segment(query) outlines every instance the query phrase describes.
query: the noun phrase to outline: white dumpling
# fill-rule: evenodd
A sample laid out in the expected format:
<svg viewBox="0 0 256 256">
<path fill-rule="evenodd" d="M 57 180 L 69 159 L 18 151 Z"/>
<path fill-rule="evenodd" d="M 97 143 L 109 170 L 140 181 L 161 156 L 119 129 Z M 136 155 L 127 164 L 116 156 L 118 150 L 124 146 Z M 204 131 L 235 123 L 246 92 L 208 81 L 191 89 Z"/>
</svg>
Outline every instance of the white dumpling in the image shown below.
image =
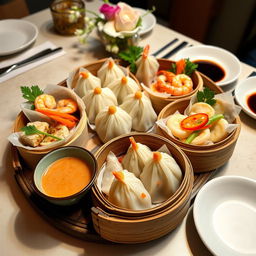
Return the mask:
<svg viewBox="0 0 256 256">
<path fill-rule="evenodd" d="M 194 140 L 190 143 L 193 145 L 205 145 L 209 144 L 210 140 L 210 129 L 206 128 L 208 129 L 205 129 L 201 130 L 201 131 L 198 136 L 194 138 Z"/>
<path fill-rule="evenodd" d="M 127 96 L 124 100 L 123 104 L 120 107 L 126 111 L 132 118 L 133 121 L 132 126 L 133 130 L 144 132 L 152 128 L 157 118 L 157 116 L 153 108 L 150 100 L 143 92 L 139 91 Z"/>
<path fill-rule="evenodd" d="M 149 46 L 146 46 L 144 49 L 142 56 L 136 61 L 137 70 L 136 75 L 137 79 L 141 82 L 147 86 L 150 86 L 156 76 L 159 66 L 159 64 L 157 60 L 154 56 L 148 56 Z"/>
<path fill-rule="evenodd" d="M 150 161 L 148 161 L 143 170 L 140 176 L 140 178 L 145 187 L 151 196 L 152 203 L 160 203 L 168 199 L 172 195 L 173 195 L 180 185 L 182 178 L 182 173 L 180 168 L 173 157 L 166 153 L 160 152 L 153 152 L 153 156 Z"/>
<path fill-rule="evenodd" d="M 114 179 L 114 175 L 111 173 L 114 171 L 119 171 L 123 170 L 123 168 L 122 166 L 115 155 L 111 150 L 108 155 L 106 160 L 106 164 L 102 179 L 101 188 L 102 192 L 104 192 L 107 196 L 109 193 L 109 191 L 112 183 Z"/>
<path fill-rule="evenodd" d="M 180 114 L 176 113 L 178 114 L 174 114 L 169 117 L 166 124 L 168 128 L 174 136 L 182 140 L 182 139 L 186 139 L 193 131 L 186 130 L 181 128 L 181 121 L 187 117 L 187 116 Z"/>
<path fill-rule="evenodd" d="M 137 83 L 133 79 L 128 76 L 122 76 L 121 78 L 114 80 L 106 87 L 110 88 L 113 91 L 117 98 L 119 104 L 122 104 L 124 100 L 127 95 L 134 93 L 140 89 Z"/>
<path fill-rule="evenodd" d="M 152 207 L 151 198 L 148 192 L 145 188 L 140 180 L 136 178 L 134 174 L 126 170 L 116 172 L 112 172 L 116 179 L 112 183 L 109 193 L 108 200 L 115 205 L 124 208 L 132 210 L 142 210 L 147 209 Z"/>
<path fill-rule="evenodd" d="M 100 111 L 95 120 L 96 130 L 97 133 L 100 138 L 104 143 L 113 138 L 130 132 L 132 127 L 132 119 L 130 115 L 122 109 L 116 106 L 109 106 Z"/>
<path fill-rule="evenodd" d="M 97 114 L 106 107 L 112 105 L 117 105 L 117 101 L 116 97 L 112 91 L 108 88 L 104 88 L 96 87 L 95 89 L 91 90 L 82 98 L 85 104 L 86 108 L 86 112 L 88 116 L 89 122 L 94 124 Z"/>
<path fill-rule="evenodd" d="M 83 68 L 81 68 L 79 73 L 79 77 L 75 87 L 74 90 L 81 98 L 85 96 L 88 91 L 93 89 L 97 87 L 101 87 L 101 80 L 97 77 L 95 76 L 87 70 Z"/>
<path fill-rule="evenodd" d="M 99 70 L 98 69 L 97 75 L 100 79 L 102 83 L 102 87 L 105 87 L 112 82 L 124 76 L 125 74 L 123 70 L 116 64 L 112 58 L 108 58 Z"/>
<path fill-rule="evenodd" d="M 198 102 L 196 103 L 191 106 L 190 113 L 189 113 L 190 115 L 199 113 L 203 113 L 207 114 L 209 118 L 213 116 L 215 113 L 215 112 L 214 108 L 210 105 L 206 103 L 202 102 Z"/>
<path fill-rule="evenodd" d="M 136 177 L 139 177 L 147 161 L 149 161 L 152 157 L 152 153 L 151 151 L 147 146 L 140 143 L 136 143 L 136 142 L 132 136 L 130 139 L 131 144 L 129 148 L 122 161 L 122 163 L 123 167 L 129 171 L 134 173 Z"/>
<path fill-rule="evenodd" d="M 219 119 L 221 120 L 216 121 L 210 129 L 210 140 L 213 142 L 218 142 L 224 139 L 228 135 L 227 128 L 228 124 L 227 120 L 223 119 Z"/>
</svg>

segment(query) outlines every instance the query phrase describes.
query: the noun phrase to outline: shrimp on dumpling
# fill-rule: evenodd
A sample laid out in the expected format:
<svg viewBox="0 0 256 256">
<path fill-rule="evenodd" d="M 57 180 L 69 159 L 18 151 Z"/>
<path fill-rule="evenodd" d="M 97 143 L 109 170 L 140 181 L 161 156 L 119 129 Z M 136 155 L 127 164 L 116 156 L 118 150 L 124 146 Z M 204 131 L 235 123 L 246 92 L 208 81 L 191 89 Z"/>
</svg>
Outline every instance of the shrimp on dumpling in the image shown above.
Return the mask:
<svg viewBox="0 0 256 256">
<path fill-rule="evenodd" d="M 100 79 L 102 83 L 102 87 L 105 87 L 113 81 L 122 77 L 125 75 L 124 71 L 116 64 L 112 58 L 108 58 L 99 70 L 98 69 L 97 75 Z"/>
<path fill-rule="evenodd" d="M 137 70 L 136 74 L 136 78 L 141 82 L 144 84 L 149 87 L 153 81 L 157 73 L 159 66 L 159 64 L 157 60 L 154 56 L 148 56 L 149 50 L 149 45 L 147 45 L 144 49 L 142 56 L 136 61 Z"/>
<path fill-rule="evenodd" d="M 134 210 L 140 210 L 147 209 L 152 207 L 151 198 L 148 192 L 143 185 L 140 179 L 136 178 L 134 174 L 126 170 L 121 171 L 113 171 L 113 175 L 115 176 L 115 180 L 112 182 L 109 194 L 108 200 L 115 205 L 124 208 Z"/>
<path fill-rule="evenodd" d="M 140 176 L 140 178 L 145 187 L 151 196 L 153 203 L 160 203 L 168 199 L 172 195 L 173 195 L 180 185 L 182 178 L 182 173 L 180 168 L 173 157 L 166 153 L 160 152 L 153 152 L 151 160 L 147 162 Z"/>
<path fill-rule="evenodd" d="M 130 115 L 122 109 L 120 107 L 114 106 L 109 106 L 100 111 L 96 117 L 95 121 L 96 131 L 99 137 L 104 143 L 111 139 L 120 135 L 129 133 L 131 131 L 132 125 L 132 119 Z"/>
<path fill-rule="evenodd" d="M 95 89 L 91 90 L 82 98 L 85 104 L 86 108 L 86 112 L 88 116 L 89 122 L 94 124 L 97 114 L 106 107 L 112 105 L 117 105 L 117 100 L 115 94 L 108 88 L 104 88 L 96 87 Z"/>
<path fill-rule="evenodd" d="M 101 80 L 97 77 L 95 76 L 87 70 L 83 68 L 81 68 L 79 72 L 79 77 L 75 87 L 74 90 L 81 98 L 85 96 L 88 91 L 93 89 L 97 87 L 101 87 Z"/>
<path fill-rule="evenodd" d="M 134 93 L 140 89 L 138 84 L 133 79 L 128 76 L 122 76 L 122 77 L 111 82 L 107 87 L 111 89 L 113 91 L 117 98 L 119 104 L 122 104 L 126 96 L 130 94 Z"/>
<path fill-rule="evenodd" d="M 133 173 L 137 177 L 139 177 L 147 161 L 151 159 L 152 157 L 152 153 L 150 149 L 145 145 L 140 143 L 136 143 L 135 139 L 131 136 L 129 139 L 131 143 L 130 147 L 129 147 L 127 152 L 122 161 L 122 164 L 124 168 Z"/>
<path fill-rule="evenodd" d="M 157 116 L 153 108 L 150 100 L 143 92 L 139 91 L 127 96 L 124 100 L 123 104 L 120 107 L 126 111 L 132 118 L 133 122 L 132 127 L 134 130 L 144 132 L 150 129 L 154 124 L 157 118 Z"/>
</svg>

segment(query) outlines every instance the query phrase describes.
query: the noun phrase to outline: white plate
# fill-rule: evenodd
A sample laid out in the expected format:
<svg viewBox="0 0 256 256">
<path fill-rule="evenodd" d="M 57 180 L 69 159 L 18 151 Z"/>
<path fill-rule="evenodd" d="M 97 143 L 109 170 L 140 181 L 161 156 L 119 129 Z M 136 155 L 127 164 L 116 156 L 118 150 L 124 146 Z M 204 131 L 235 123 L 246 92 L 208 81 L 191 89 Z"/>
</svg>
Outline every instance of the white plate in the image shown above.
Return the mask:
<svg viewBox="0 0 256 256">
<path fill-rule="evenodd" d="M 147 15 L 142 18 L 142 27 L 139 32 L 139 35 L 143 35 L 149 32 L 153 29 L 156 24 L 156 19 L 154 15 L 152 13 L 148 13 Z M 141 15 L 144 15 L 147 11 L 143 9 L 139 8 L 132 8 L 140 12 Z"/>
<path fill-rule="evenodd" d="M 200 59 L 203 60 L 209 60 L 214 62 L 220 65 L 225 71 L 225 77 L 220 81 L 215 83 L 219 86 L 223 86 L 230 85 L 235 82 L 238 78 L 240 74 L 241 70 L 241 66 L 240 62 L 237 57 L 228 51 L 218 47 L 207 45 L 200 45 L 198 46 L 194 46 L 185 48 L 181 50 L 176 54 L 175 59 L 176 60 L 178 60 L 182 58 L 189 58 L 191 61 Z"/>
<path fill-rule="evenodd" d="M 0 23 L 0 56 L 3 56 L 12 54 L 21 51 L 27 47 L 34 42 L 37 37 L 38 33 L 38 30 L 36 26 L 28 21 L 15 19 L 7 19 L 5 20 L 1 20 Z"/>
<path fill-rule="evenodd" d="M 256 119 L 256 114 L 251 111 L 247 104 L 247 97 L 253 93 L 256 93 L 256 77 L 250 77 L 237 84 L 235 91 L 235 98 L 237 102 L 242 108 L 246 114 L 247 114 L 253 118 Z"/>
<path fill-rule="evenodd" d="M 193 210 L 195 225 L 202 240 L 208 248 L 214 255 L 223 256 L 256 256 L 256 202 L 255 198 L 256 192 L 256 181 L 252 179 L 236 176 L 225 176 L 223 177 L 215 178 L 204 185 L 196 197 Z"/>
</svg>

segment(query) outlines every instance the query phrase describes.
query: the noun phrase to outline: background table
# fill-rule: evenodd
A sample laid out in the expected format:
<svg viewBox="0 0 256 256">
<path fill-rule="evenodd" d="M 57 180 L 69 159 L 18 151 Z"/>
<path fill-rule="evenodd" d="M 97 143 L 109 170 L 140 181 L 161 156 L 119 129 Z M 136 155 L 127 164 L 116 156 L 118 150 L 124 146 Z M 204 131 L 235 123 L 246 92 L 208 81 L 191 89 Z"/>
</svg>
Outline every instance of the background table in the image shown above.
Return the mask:
<svg viewBox="0 0 256 256">
<path fill-rule="evenodd" d="M 0 135 L 0 203 L 0 250 L 2 256 L 25 255 L 53 255 L 57 256 L 86 255 L 102 255 L 106 256 L 125 255 L 183 255 L 210 255 L 204 247 L 197 234 L 194 226 L 191 212 L 179 227 L 171 233 L 164 237 L 155 241 L 138 245 L 131 245 L 99 244 L 82 241 L 74 238 L 59 231 L 46 222 L 31 206 L 22 193 L 15 181 L 13 175 L 11 148 L 7 138 L 11 131 L 14 120 L 20 109 L 19 104 L 23 101 L 20 90 L 20 86 L 28 86 L 36 84 L 43 88 L 48 84 L 54 84 L 58 83 L 67 77 L 69 72 L 78 67 L 107 56 L 95 32 L 90 37 L 86 46 L 79 46 L 76 37 L 66 37 L 58 35 L 53 31 L 50 12 L 48 9 L 24 18 L 36 25 L 40 32 L 35 44 L 38 45 L 49 40 L 58 46 L 62 46 L 67 53 L 63 56 L 30 70 L 27 72 L 0 84 L 0 116 L 1 122 Z M 218 170 L 216 176 L 231 175 L 239 175 L 256 179 L 256 149 L 255 145 L 256 137 L 256 121 L 241 112 L 242 127 L 241 133 L 233 155 L 229 162 Z M 152 53 L 174 38 L 181 39 L 172 48 L 184 39 L 193 45 L 200 44 L 193 40 L 160 25 L 156 25 L 152 33 L 141 39 L 140 45 L 150 44 Z M 242 70 L 239 80 L 243 79 L 249 75 L 254 69 L 246 64 L 242 64 Z M 96 11 L 102 2 L 96 1 L 87 3 L 87 8 Z M 162 55 L 168 51 L 167 49 Z"/>
</svg>

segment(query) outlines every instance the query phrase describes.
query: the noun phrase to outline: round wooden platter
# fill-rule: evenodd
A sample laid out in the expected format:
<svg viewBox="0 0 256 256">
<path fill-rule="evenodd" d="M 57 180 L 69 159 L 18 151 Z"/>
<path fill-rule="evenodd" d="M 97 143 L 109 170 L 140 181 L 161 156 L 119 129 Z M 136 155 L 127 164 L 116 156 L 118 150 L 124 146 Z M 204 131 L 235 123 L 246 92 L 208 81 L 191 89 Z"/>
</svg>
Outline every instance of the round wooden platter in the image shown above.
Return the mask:
<svg viewBox="0 0 256 256">
<path fill-rule="evenodd" d="M 26 166 L 18 152 L 17 148 L 12 146 L 13 165 L 15 172 L 14 176 L 23 193 L 36 211 L 47 220 L 47 221 L 60 230 L 72 236 L 88 241 L 106 243 L 110 243 L 99 236 L 94 229 L 91 217 L 91 207 L 93 206 L 90 191 L 77 205 L 71 206 L 57 206 L 50 203 L 37 195 L 34 191 L 34 186 L 32 180 L 34 171 Z M 209 172 L 200 174 L 195 174 L 194 179 L 194 183 L 192 193 L 192 198 L 194 198 L 200 189 L 210 178 L 217 170 L 213 170 Z M 102 144 L 95 132 L 89 129 L 89 140 L 85 148 L 94 153 L 99 149 Z M 66 82 L 65 80 L 58 84 L 61 86 L 66 86 Z M 208 83 L 210 81 L 203 76 L 204 83 Z"/>
</svg>

